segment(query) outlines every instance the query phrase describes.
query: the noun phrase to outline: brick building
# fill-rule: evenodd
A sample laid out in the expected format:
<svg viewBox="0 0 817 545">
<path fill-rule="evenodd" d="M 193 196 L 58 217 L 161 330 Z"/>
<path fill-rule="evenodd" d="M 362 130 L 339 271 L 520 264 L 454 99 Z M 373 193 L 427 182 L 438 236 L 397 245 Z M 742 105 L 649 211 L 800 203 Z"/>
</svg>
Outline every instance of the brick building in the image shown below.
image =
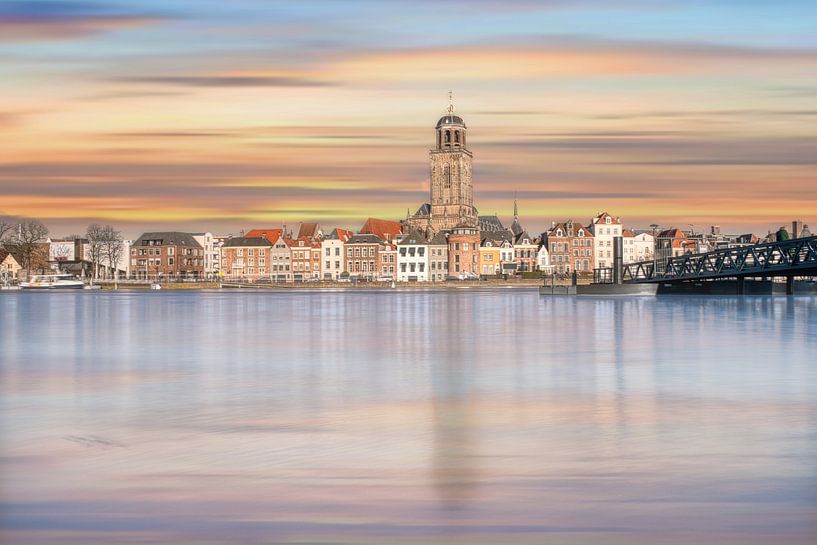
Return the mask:
<svg viewBox="0 0 817 545">
<path fill-rule="evenodd" d="M 471 277 L 479 275 L 479 250 L 480 242 L 479 231 L 475 228 L 465 226 L 456 227 L 448 236 L 449 256 L 449 275 L 461 278 Z"/>
<path fill-rule="evenodd" d="M 544 236 L 543 243 L 547 244 L 550 257 L 550 263 L 556 273 L 567 274 L 574 272 L 585 273 L 593 272 L 594 264 L 594 251 L 593 236 L 590 229 L 569 220 L 563 223 L 554 223 Z"/>
<path fill-rule="evenodd" d="M 131 264 L 130 277 L 140 279 L 161 279 L 202 278 L 204 273 L 204 249 L 190 233 L 174 232 L 148 232 L 143 234 L 131 245 Z"/>
<path fill-rule="evenodd" d="M 377 236 L 373 234 L 356 234 L 349 238 L 344 245 L 346 265 L 346 271 L 350 276 L 365 279 L 374 279 L 378 273 L 378 254 L 381 244 L 381 239 Z"/>
<path fill-rule="evenodd" d="M 269 261 L 272 244 L 266 238 L 256 237 L 235 237 L 226 240 L 221 249 L 222 255 L 222 273 L 225 277 L 253 282 L 270 277 Z"/>
</svg>

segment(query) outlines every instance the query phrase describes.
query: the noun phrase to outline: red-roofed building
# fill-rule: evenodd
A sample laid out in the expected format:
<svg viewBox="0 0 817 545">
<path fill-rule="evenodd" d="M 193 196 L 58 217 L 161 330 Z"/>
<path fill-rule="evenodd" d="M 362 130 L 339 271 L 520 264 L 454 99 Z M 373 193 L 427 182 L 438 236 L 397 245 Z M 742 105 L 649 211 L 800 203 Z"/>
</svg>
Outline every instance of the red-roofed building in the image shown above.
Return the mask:
<svg viewBox="0 0 817 545">
<path fill-rule="evenodd" d="M 323 234 L 318 223 L 301 223 L 298 233 L 297 238 L 298 239 L 319 240 L 323 238 Z"/>
<path fill-rule="evenodd" d="M 275 244 L 278 239 L 282 234 L 283 230 L 279 228 L 275 228 L 271 229 L 253 229 L 243 235 L 246 238 L 264 238 L 268 240 L 271 244 Z"/>
<path fill-rule="evenodd" d="M 398 235 L 402 234 L 401 225 L 399 222 L 373 218 L 368 218 L 358 233 L 363 234 L 371 234 L 376 236 L 382 240 L 392 242 L 396 240 Z"/>
<path fill-rule="evenodd" d="M 286 243 L 290 250 L 291 254 L 291 261 L 292 277 L 294 281 L 305 281 L 313 279 L 317 280 L 320 279 L 320 266 L 321 246 L 320 242 L 313 242 L 307 239 L 286 239 Z"/>
<path fill-rule="evenodd" d="M 321 278 L 325 280 L 337 280 L 345 270 L 344 245 L 354 234 L 352 231 L 337 228 L 330 231 L 326 234 L 321 242 L 322 255 L 321 258 Z"/>
</svg>

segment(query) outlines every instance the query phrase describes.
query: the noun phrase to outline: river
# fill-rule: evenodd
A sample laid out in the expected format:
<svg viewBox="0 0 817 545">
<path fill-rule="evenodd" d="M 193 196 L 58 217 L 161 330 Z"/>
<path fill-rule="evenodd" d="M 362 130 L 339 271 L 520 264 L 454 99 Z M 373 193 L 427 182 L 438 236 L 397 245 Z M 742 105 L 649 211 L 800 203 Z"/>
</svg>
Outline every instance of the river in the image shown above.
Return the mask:
<svg viewBox="0 0 817 545">
<path fill-rule="evenodd" d="M 544 298 L 531 289 L 471 289 L 442 291 L 238 291 L 3 293 L 0 303 L 0 542 L 12 544 L 433 544 L 812 544 L 817 542 L 817 297 Z"/>
</svg>

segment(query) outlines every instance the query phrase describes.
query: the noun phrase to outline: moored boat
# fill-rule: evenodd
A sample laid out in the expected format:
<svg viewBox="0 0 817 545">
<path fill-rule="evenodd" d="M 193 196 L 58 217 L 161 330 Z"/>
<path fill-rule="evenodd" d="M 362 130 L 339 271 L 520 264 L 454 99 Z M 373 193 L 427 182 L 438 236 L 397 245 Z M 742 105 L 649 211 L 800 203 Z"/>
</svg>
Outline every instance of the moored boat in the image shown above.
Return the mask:
<svg viewBox="0 0 817 545">
<path fill-rule="evenodd" d="M 20 283 L 21 289 L 83 289 L 86 284 L 69 274 L 49 274 L 45 275 L 33 275 L 29 281 Z"/>
</svg>

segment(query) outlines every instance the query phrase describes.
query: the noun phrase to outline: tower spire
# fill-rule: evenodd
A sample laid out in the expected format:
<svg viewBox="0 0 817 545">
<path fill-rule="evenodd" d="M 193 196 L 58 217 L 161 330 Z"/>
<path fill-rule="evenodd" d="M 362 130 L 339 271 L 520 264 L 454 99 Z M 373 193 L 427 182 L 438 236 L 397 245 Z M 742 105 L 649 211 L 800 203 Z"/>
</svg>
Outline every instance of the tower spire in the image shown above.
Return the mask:
<svg viewBox="0 0 817 545">
<path fill-rule="evenodd" d="M 515 190 L 514 195 L 514 220 L 518 221 L 518 212 L 517 195 Z"/>
<path fill-rule="evenodd" d="M 455 112 L 455 108 L 453 100 L 453 91 L 450 90 L 448 93 L 449 97 L 449 104 L 447 110 L 448 114 L 451 115 Z"/>
</svg>

